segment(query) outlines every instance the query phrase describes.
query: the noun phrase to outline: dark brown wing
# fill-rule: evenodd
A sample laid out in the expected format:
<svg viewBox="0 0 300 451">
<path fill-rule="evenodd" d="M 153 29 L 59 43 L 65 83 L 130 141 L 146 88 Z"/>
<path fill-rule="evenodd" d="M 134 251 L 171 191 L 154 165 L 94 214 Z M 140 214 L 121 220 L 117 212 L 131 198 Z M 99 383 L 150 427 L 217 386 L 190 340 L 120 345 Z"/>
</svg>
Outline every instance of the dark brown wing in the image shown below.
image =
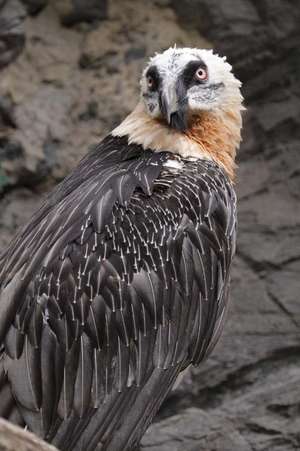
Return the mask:
<svg viewBox="0 0 300 451">
<path fill-rule="evenodd" d="M 128 145 L 125 138 L 108 138 L 81 163 L 75 172 L 62 183 L 10 247 L 3 258 L 0 276 L 0 340 L 6 376 L 22 416 L 31 429 L 64 450 L 95 450 L 100 441 L 107 451 L 127 450 L 137 442 L 168 392 L 181 369 L 191 363 L 199 363 L 215 343 L 224 314 L 230 264 L 234 250 L 235 232 L 235 197 L 229 181 L 215 164 L 207 161 L 186 162 L 180 172 L 168 168 L 169 154 L 145 152 L 135 145 Z"/>
</svg>

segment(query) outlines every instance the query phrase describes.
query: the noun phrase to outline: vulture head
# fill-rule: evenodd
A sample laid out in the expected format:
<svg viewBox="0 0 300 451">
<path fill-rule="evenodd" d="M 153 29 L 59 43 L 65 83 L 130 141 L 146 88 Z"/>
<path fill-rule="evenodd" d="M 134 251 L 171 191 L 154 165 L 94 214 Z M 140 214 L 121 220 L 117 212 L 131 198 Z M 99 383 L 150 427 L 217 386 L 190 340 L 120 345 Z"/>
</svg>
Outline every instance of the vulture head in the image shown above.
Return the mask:
<svg viewBox="0 0 300 451">
<path fill-rule="evenodd" d="M 147 112 L 151 117 L 163 121 L 173 128 L 183 132 L 189 129 L 194 118 L 204 111 L 220 111 L 231 108 L 236 104 L 241 104 L 242 98 L 240 91 L 241 82 L 233 75 L 231 66 L 224 58 L 214 54 L 211 50 L 183 48 L 171 48 L 151 58 L 142 75 L 141 82 L 141 95 Z"/>
</svg>

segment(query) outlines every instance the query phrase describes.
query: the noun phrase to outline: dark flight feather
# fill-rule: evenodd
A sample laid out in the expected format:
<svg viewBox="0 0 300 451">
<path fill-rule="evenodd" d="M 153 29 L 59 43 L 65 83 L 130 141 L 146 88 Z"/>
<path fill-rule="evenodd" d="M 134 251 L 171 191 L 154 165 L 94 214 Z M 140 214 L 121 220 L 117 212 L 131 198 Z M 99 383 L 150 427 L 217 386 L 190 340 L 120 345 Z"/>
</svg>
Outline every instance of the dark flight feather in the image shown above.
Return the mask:
<svg viewBox="0 0 300 451">
<path fill-rule="evenodd" d="M 196 161 L 182 160 L 182 169 L 168 168 L 168 160 L 175 158 L 170 152 L 154 153 L 128 143 L 127 138 L 108 137 L 85 157 L 74 171 L 49 195 L 44 204 L 0 258 L 0 396 L 7 401 L 0 406 L 0 415 L 24 424 L 63 451 L 123 451 L 132 449 L 136 445 L 181 371 L 190 364 L 198 364 L 213 349 L 222 328 L 228 297 L 229 271 L 235 247 L 236 201 L 234 191 L 228 178 L 214 162 L 202 159 Z"/>
</svg>

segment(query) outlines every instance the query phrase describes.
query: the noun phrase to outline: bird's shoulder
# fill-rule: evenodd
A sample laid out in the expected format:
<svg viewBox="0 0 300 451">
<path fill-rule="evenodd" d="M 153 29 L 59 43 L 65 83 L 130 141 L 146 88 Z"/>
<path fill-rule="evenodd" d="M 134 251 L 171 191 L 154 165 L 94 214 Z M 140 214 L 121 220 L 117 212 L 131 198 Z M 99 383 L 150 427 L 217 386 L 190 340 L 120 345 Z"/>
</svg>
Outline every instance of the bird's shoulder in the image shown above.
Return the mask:
<svg viewBox="0 0 300 451">
<path fill-rule="evenodd" d="M 195 222 L 199 222 L 199 216 L 206 217 L 212 207 L 220 216 L 220 221 L 234 220 L 234 208 L 226 208 L 231 205 L 235 208 L 235 195 L 231 184 L 224 173 L 215 163 L 205 160 L 183 159 L 169 152 L 154 152 L 145 150 L 139 145 L 129 143 L 126 137 L 115 137 L 110 135 L 94 148 L 82 160 L 72 173 L 49 194 L 41 207 L 16 237 L 0 258 L 0 290 L 30 259 L 33 268 L 34 264 L 40 266 L 45 254 L 49 255 L 68 242 L 82 237 L 91 222 L 96 233 L 100 233 L 112 223 L 129 216 L 133 213 L 140 219 L 139 213 L 143 216 L 144 222 L 158 220 L 160 215 L 172 217 L 172 212 L 179 217 L 186 213 Z"/>
</svg>

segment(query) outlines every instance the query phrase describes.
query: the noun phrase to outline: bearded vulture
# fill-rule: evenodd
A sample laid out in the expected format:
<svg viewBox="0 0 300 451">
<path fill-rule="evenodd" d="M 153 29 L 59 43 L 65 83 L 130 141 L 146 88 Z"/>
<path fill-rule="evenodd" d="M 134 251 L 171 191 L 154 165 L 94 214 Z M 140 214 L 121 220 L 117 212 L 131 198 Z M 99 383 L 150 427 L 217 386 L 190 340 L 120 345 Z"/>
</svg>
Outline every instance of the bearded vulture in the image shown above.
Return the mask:
<svg viewBox="0 0 300 451">
<path fill-rule="evenodd" d="M 43 205 L 0 257 L 0 416 L 29 429 L 62 451 L 124 451 L 136 449 L 143 434 L 182 371 L 190 365 L 197 365 L 211 352 L 219 337 L 226 313 L 231 262 L 235 251 L 236 229 L 236 197 L 233 187 L 236 151 L 240 143 L 242 100 L 239 81 L 234 77 L 230 63 L 208 49 L 171 48 L 150 59 L 142 75 L 140 101 L 124 121 L 87 154 L 71 174 L 49 194 Z"/>
</svg>

